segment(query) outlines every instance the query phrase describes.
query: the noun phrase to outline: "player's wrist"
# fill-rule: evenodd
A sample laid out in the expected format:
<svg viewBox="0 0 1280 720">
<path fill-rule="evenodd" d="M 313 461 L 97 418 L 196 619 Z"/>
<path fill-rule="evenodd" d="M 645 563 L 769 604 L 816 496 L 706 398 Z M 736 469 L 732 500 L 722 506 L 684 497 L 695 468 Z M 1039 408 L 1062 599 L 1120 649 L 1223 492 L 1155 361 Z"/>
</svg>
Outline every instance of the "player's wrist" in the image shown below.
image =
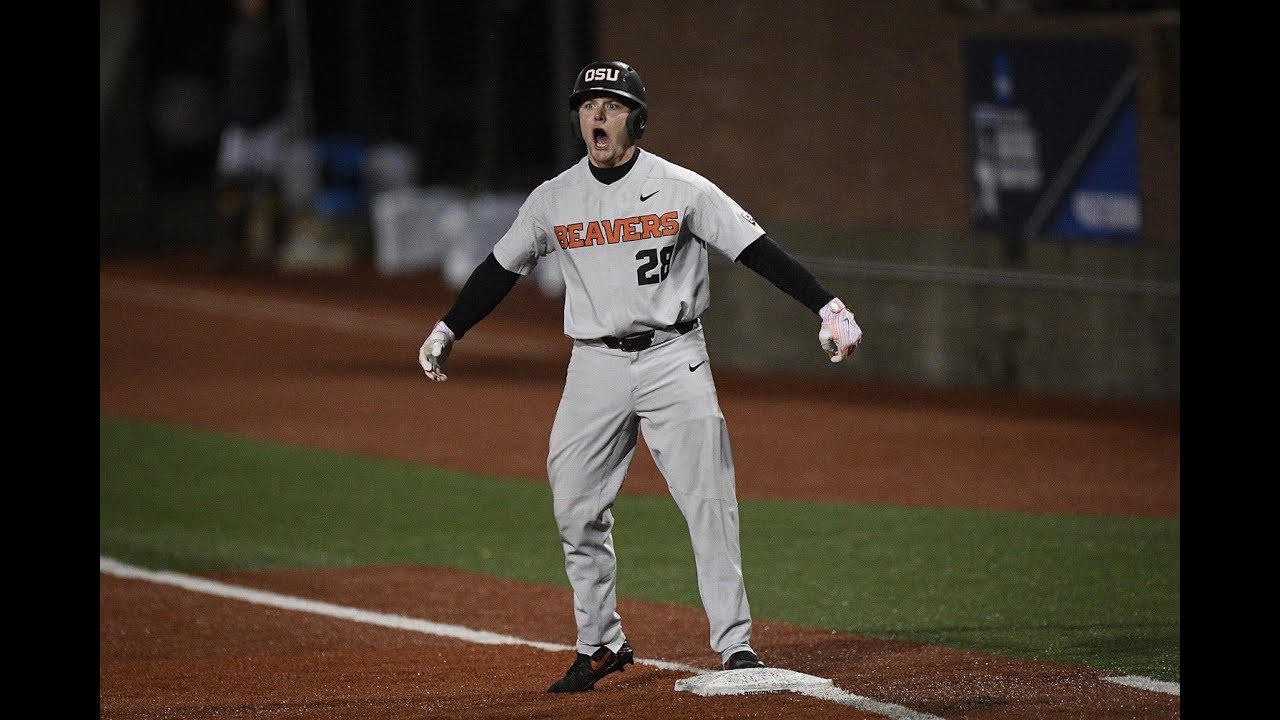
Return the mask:
<svg viewBox="0 0 1280 720">
<path fill-rule="evenodd" d="M 824 322 L 828 322 L 841 312 L 846 310 L 845 304 L 837 297 L 833 297 L 825 304 L 819 312 L 820 317 Z"/>
</svg>

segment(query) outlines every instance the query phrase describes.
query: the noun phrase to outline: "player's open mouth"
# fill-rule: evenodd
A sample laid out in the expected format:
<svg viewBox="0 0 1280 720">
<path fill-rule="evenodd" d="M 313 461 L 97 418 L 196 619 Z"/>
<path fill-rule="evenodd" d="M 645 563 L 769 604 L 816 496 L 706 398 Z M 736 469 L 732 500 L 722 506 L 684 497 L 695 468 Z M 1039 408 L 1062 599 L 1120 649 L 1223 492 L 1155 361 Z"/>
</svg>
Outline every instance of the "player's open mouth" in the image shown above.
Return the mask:
<svg viewBox="0 0 1280 720">
<path fill-rule="evenodd" d="M 609 140 L 606 131 L 602 128 L 595 128 L 593 131 L 593 143 L 596 148 L 603 149 L 608 147 Z"/>
</svg>

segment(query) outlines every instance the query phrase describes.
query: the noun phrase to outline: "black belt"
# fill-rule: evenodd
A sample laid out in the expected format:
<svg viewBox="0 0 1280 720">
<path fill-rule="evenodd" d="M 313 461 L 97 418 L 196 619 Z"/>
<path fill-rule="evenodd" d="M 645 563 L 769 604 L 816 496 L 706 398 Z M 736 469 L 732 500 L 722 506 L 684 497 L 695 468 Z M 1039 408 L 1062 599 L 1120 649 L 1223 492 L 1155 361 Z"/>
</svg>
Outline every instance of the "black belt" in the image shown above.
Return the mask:
<svg viewBox="0 0 1280 720">
<path fill-rule="evenodd" d="M 629 352 L 636 352 L 649 348 L 652 344 L 657 330 L 651 330 L 646 332 L 622 337 L 602 337 L 597 339 L 611 349 L 619 349 Z M 699 319 L 680 323 L 661 329 L 668 332 L 673 331 L 681 335 L 688 333 L 699 325 Z"/>
</svg>

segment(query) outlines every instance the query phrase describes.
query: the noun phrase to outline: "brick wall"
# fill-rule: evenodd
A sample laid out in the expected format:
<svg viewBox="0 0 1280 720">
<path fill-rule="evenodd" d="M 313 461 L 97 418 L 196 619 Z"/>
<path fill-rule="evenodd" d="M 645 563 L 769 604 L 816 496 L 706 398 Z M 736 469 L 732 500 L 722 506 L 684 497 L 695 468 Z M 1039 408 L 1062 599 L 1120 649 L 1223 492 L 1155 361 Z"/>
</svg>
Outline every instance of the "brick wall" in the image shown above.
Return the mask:
<svg viewBox="0 0 1280 720">
<path fill-rule="evenodd" d="M 723 365 L 789 374 L 850 376 L 926 384 L 1164 400 L 1180 398 L 1180 132 L 1175 81 L 1165 48 L 1177 20 L 1154 15 L 978 17 L 948 12 L 942 0 L 698 0 L 611 0 L 596 4 L 598 52 L 633 63 L 646 82 L 651 108 L 645 148 L 706 175 L 744 205 L 780 243 L 809 263 L 820 280 L 854 308 L 867 337 L 854 362 L 832 367 L 817 350 L 814 317 L 754 274 L 719 262 L 713 266 L 712 307 L 705 316 L 710 349 Z M 970 35 L 1123 37 L 1132 41 L 1138 65 L 1139 146 L 1144 238 L 1137 246 L 1036 241 L 1013 253 L 1004 240 L 970 233 L 963 40 Z M 847 269 L 868 261 L 891 267 L 977 270 L 976 280 L 948 281 Z M 1075 288 L 1011 287 L 983 281 L 982 274 L 1009 271 L 1020 277 L 1078 278 Z M 1120 281 L 1122 289 L 1099 287 L 1098 279 Z"/>
<path fill-rule="evenodd" d="M 1140 151 L 1145 243 L 1176 244 L 1180 238 L 1179 117 L 1167 115 L 1169 74 L 1160 52 L 1170 22 L 1150 14 L 974 17 L 947 11 L 942 0 L 789 0 L 741 2 L 722 0 L 612 0 L 597 4 L 597 42 L 601 54 L 630 61 L 644 77 L 651 104 L 645 147 L 711 177 L 759 218 L 965 232 L 968 226 L 966 109 L 964 105 L 963 39 L 970 34 L 1070 35 L 1128 37 L 1133 43 L 1139 66 Z"/>
</svg>

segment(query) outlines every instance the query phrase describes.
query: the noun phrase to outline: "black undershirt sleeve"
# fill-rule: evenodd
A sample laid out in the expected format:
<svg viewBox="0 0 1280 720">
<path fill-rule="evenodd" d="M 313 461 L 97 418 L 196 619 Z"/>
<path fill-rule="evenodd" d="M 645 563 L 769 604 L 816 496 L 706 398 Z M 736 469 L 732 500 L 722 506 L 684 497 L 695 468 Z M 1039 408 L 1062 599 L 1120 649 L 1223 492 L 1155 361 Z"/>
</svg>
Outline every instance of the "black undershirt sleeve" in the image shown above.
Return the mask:
<svg viewBox="0 0 1280 720">
<path fill-rule="evenodd" d="M 765 233 L 740 253 L 737 260 L 816 313 L 835 295 L 823 287 L 812 274 L 770 238 Z M 492 312 L 511 290 L 521 276 L 502 267 L 491 252 L 473 271 L 461 289 L 453 306 L 442 319 L 454 333 L 456 340 L 461 340 L 465 333 Z"/>
<path fill-rule="evenodd" d="M 452 307 L 442 319 L 453 332 L 456 340 L 460 340 L 468 330 L 487 316 L 505 297 L 520 278 L 520 274 L 510 271 L 501 266 L 491 252 L 473 271 L 461 289 Z"/>
<path fill-rule="evenodd" d="M 737 261 L 763 277 L 775 286 L 816 313 L 835 296 L 821 285 L 813 274 L 773 241 L 767 234 L 763 234 L 739 254 Z"/>
</svg>

